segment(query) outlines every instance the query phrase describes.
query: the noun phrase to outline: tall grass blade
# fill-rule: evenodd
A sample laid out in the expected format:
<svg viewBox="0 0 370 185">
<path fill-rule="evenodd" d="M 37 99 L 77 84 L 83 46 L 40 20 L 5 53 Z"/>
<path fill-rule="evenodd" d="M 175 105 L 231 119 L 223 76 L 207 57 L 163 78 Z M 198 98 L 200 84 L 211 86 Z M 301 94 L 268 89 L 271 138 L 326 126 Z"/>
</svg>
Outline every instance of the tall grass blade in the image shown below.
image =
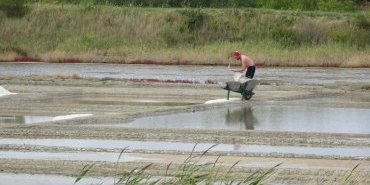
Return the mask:
<svg viewBox="0 0 370 185">
<path fill-rule="evenodd" d="M 244 181 L 244 182 L 248 182 L 252 180 L 256 174 L 257 174 L 261 171 L 259 170 L 256 171 L 247 177 Z"/>
<path fill-rule="evenodd" d="M 207 152 L 208 154 L 208 150 L 209 151 L 213 148 L 217 146 L 219 144 L 215 144 L 213 145 L 203 152 L 200 156 L 201 159 Z"/>
<path fill-rule="evenodd" d="M 240 161 L 240 160 L 236 162 L 229 168 L 229 169 L 227 173 L 227 174 L 231 173 L 233 168 L 242 161 Z"/>
<path fill-rule="evenodd" d="M 213 164 L 213 167 L 215 167 L 221 156 L 222 155 L 219 155 Z"/>
<path fill-rule="evenodd" d="M 192 157 L 196 147 L 198 144 L 197 142 L 192 149 L 191 153 L 189 155 L 185 160 L 184 163 L 187 163 Z"/>
<path fill-rule="evenodd" d="M 172 163 L 171 161 L 167 166 L 165 175 L 168 175 L 168 171 Z"/>
<path fill-rule="evenodd" d="M 263 174 L 262 175 L 257 177 L 253 180 L 252 181 L 250 184 L 251 185 L 257 185 L 261 183 L 262 181 L 263 180 L 273 173 L 277 167 L 281 165 L 283 163 L 280 163 L 276 165 L 268 170 Z"/>
<path fill-rule="evenodd" d="M 347 183 L 351 178 L 354 172 L 360 165 L 360 163 L 359 163 L 355 166 L 354 166 L 348 175 L 346 175 L 344 182 Z"/>
<path fill-rule="evenodd" d="M 152 163 L 149 164 L 145 166 L 141 169 L 141 172 L 143 172 L 151 166 L 154 164 Z"/>
<path fill-rule="evenodd" d="M 81 170 L 74 183 L 75 184 L 77 183 L 85 177 L 86 175 L 91 169 L 95 164 L 94 162 L 93 164 L 89 164 L 84 166 L 82 170 Z"/>
<path fill-rule="evenodd" d="M 157 184 L 162 180 L 160 179 L 157 180 L 148 184 L 149 185 L 153 185 Z"/>
<path fill-rule="evenodd" d="M 123 154 L 129 147 L 126 147 L 122 149 L 117 159 L 116 164 L 116 174 L 115 174 L 113 183 L 114 183 L 115 185 L 117 176 L 118 170 L 118 165 L 121 158 Z"/>
</svg>

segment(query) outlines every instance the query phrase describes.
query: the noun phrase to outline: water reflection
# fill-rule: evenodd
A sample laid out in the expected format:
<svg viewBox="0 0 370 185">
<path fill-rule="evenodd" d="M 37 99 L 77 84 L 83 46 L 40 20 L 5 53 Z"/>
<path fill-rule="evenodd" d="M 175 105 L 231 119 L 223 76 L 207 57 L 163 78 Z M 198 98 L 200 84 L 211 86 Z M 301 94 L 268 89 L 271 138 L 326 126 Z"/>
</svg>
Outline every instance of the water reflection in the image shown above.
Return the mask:
<svg viewBox="0 0 370 185">
<path fill-rule="evenodd" d="M 250 130 L 254 130 L 255 126 L 255 124 L 258 124 L 258 119 L 254 116 L 252 107 L 246 106 L 244 106 L 239 109 L 235 109 L 227 108 L 227 112 L 225 117 L 225 121 L 228 126 L 231 127 L 239 127 L 239 129 L 243 130 L 245 129 Z"/>
<path fill-rule="evenodd" d="M 116 124 L 112 126 L 125 127 L 148 128 L 184 128 L 207 129 L 220 129 L 237 130 L 254 129 L 258 122 L 256 117 L 253 112 L 253 109 L 247 105 L 243 105 L 241 106 L 232 106 L 219 109 L 215 109 L 197 112 L 189 112 L 158 116 L 140 118 L 133 121 L 127 124 Z"/>
<path fill-rule="evenodd" d="M 343 133 L 370 133 L 370 127 L 369 123 L 370 117 L 370 109 L 346 108 L 315 107 L 305 106 L 269 105 L 256 105 L 252 107 L 246 105 L 242 106 L 232 107 L 225 106 L 224 108 L 208 110 L 197 112 L 172 114 L 168 115 L 139 118 L 130 123 L 117 124 L 112 126 L 123 127 L 148 128 L 182 128 L 205 129 L 252 130 L 286 131 L 305 132 L 320 132 Z"/>
</svg>

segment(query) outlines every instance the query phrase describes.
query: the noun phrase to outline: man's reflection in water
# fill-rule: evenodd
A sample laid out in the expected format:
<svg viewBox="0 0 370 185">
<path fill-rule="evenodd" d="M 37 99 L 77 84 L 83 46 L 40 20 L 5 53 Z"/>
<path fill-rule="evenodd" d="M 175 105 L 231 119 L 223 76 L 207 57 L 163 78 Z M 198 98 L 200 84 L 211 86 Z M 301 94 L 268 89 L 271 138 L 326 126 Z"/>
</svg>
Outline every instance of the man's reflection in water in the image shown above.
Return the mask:
<svg viewBox="0 0 370 185">
<path fill-rule="evenodd" d="M 246 129 L 248 130 L 252 130 L 254 129 L 254 125 L 258 123 L 258 122 L 257 118 L 253 115 L 253 109 L 249 106 L 243 106 L 239 109 L 232 109 L 228 108 L 226 116 L 226 124 L 230 126 L 235 128 L 237 127 L 242 130 Z"/>
<path fill-rule="evenodd" d="M 243 106 L 239 109 L 232 109 L 228 108 L 226 116 L 226 124 L 231 127 L 238 128 L 241 130 L 247 129 L 248 130 L 253 130 L 255 124 L 258 124 L 258 122 L 257 118 L 253 115 L 253 111 L 251 107 L 247 106 Z M 238 151 L 240 149 L 241 145 L 235 144 L 233 146 L 234 151 Z"/>
</svg>

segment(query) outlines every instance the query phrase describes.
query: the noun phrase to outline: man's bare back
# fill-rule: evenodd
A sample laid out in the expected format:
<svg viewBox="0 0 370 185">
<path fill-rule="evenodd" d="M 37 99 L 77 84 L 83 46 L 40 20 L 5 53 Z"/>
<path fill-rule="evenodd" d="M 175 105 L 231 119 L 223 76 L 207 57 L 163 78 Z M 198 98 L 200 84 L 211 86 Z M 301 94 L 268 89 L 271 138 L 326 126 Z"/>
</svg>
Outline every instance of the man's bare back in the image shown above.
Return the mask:
<svg viewBox="0 0 370 185">
<path fill-rule="evenodd" d="M 233 54 L 234 59 L 239 60 L 241 61 L 242 65 L 240 69 L 232 69 L 232 71 L 237 72 L 244 73 L 247 69 L 246 76 L 247 77 L 252 79 L 254 75 L 255 71 L 255 65 L 252 59 L 245 55 L 240 53 L 239 51 L 234 51 Z"/>
</svg>

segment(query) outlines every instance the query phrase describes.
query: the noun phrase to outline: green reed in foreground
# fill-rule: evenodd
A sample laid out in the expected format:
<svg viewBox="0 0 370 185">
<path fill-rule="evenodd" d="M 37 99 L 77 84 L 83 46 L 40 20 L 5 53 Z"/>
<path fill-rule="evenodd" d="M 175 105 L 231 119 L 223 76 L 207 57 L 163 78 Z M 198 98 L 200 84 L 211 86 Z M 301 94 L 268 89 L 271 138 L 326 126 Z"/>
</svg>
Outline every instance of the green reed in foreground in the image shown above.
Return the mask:
<svg viewBox="0 0 370 185">
<path fill-rule="evenodd" d="M 226 172 L 220 172 L 221 165 L 219 165 L 219 160 L 220 156 L 213 162 L 202 162 L 202 158 L 206 156 L 207 152 L 218 144 L 212 146 L 200 154 L 195 154 L 194 152 L 197 145 L 194 146 L 192 151 L 182 164 L 179 171 L 174 175 L 169 175 L 168 171 L 172 163 L 167 164 L 166 173 L 164 177 L 156 177 L 145 172 L 154 164 L 148 164 L 140 168 L 135 168 L 127 172 L 117 173 L 114 176 L 114 180 L 113 185 L 131 185 L 144 184 L 148 185 L 165 184 L 193 185 L 198 184 L 216 184 L 235 185 L 239 184 L 248 185 L 256 185 L 260 184 L 276 171 L 276 168 L 282 164 L 278 164 L 267 170 L 258 170 L 245 178 L 236 180 L 233 177 L 233 170 L 239 162 L 234 163 Z M 94 164 L 85 165 L 75 180 L 75 185 L 82 180 L 92 168 Z M 128 148 L 126 148 L 121 151 L 117 161 L 117 166 L 123 153 Z"/>
</svg>

